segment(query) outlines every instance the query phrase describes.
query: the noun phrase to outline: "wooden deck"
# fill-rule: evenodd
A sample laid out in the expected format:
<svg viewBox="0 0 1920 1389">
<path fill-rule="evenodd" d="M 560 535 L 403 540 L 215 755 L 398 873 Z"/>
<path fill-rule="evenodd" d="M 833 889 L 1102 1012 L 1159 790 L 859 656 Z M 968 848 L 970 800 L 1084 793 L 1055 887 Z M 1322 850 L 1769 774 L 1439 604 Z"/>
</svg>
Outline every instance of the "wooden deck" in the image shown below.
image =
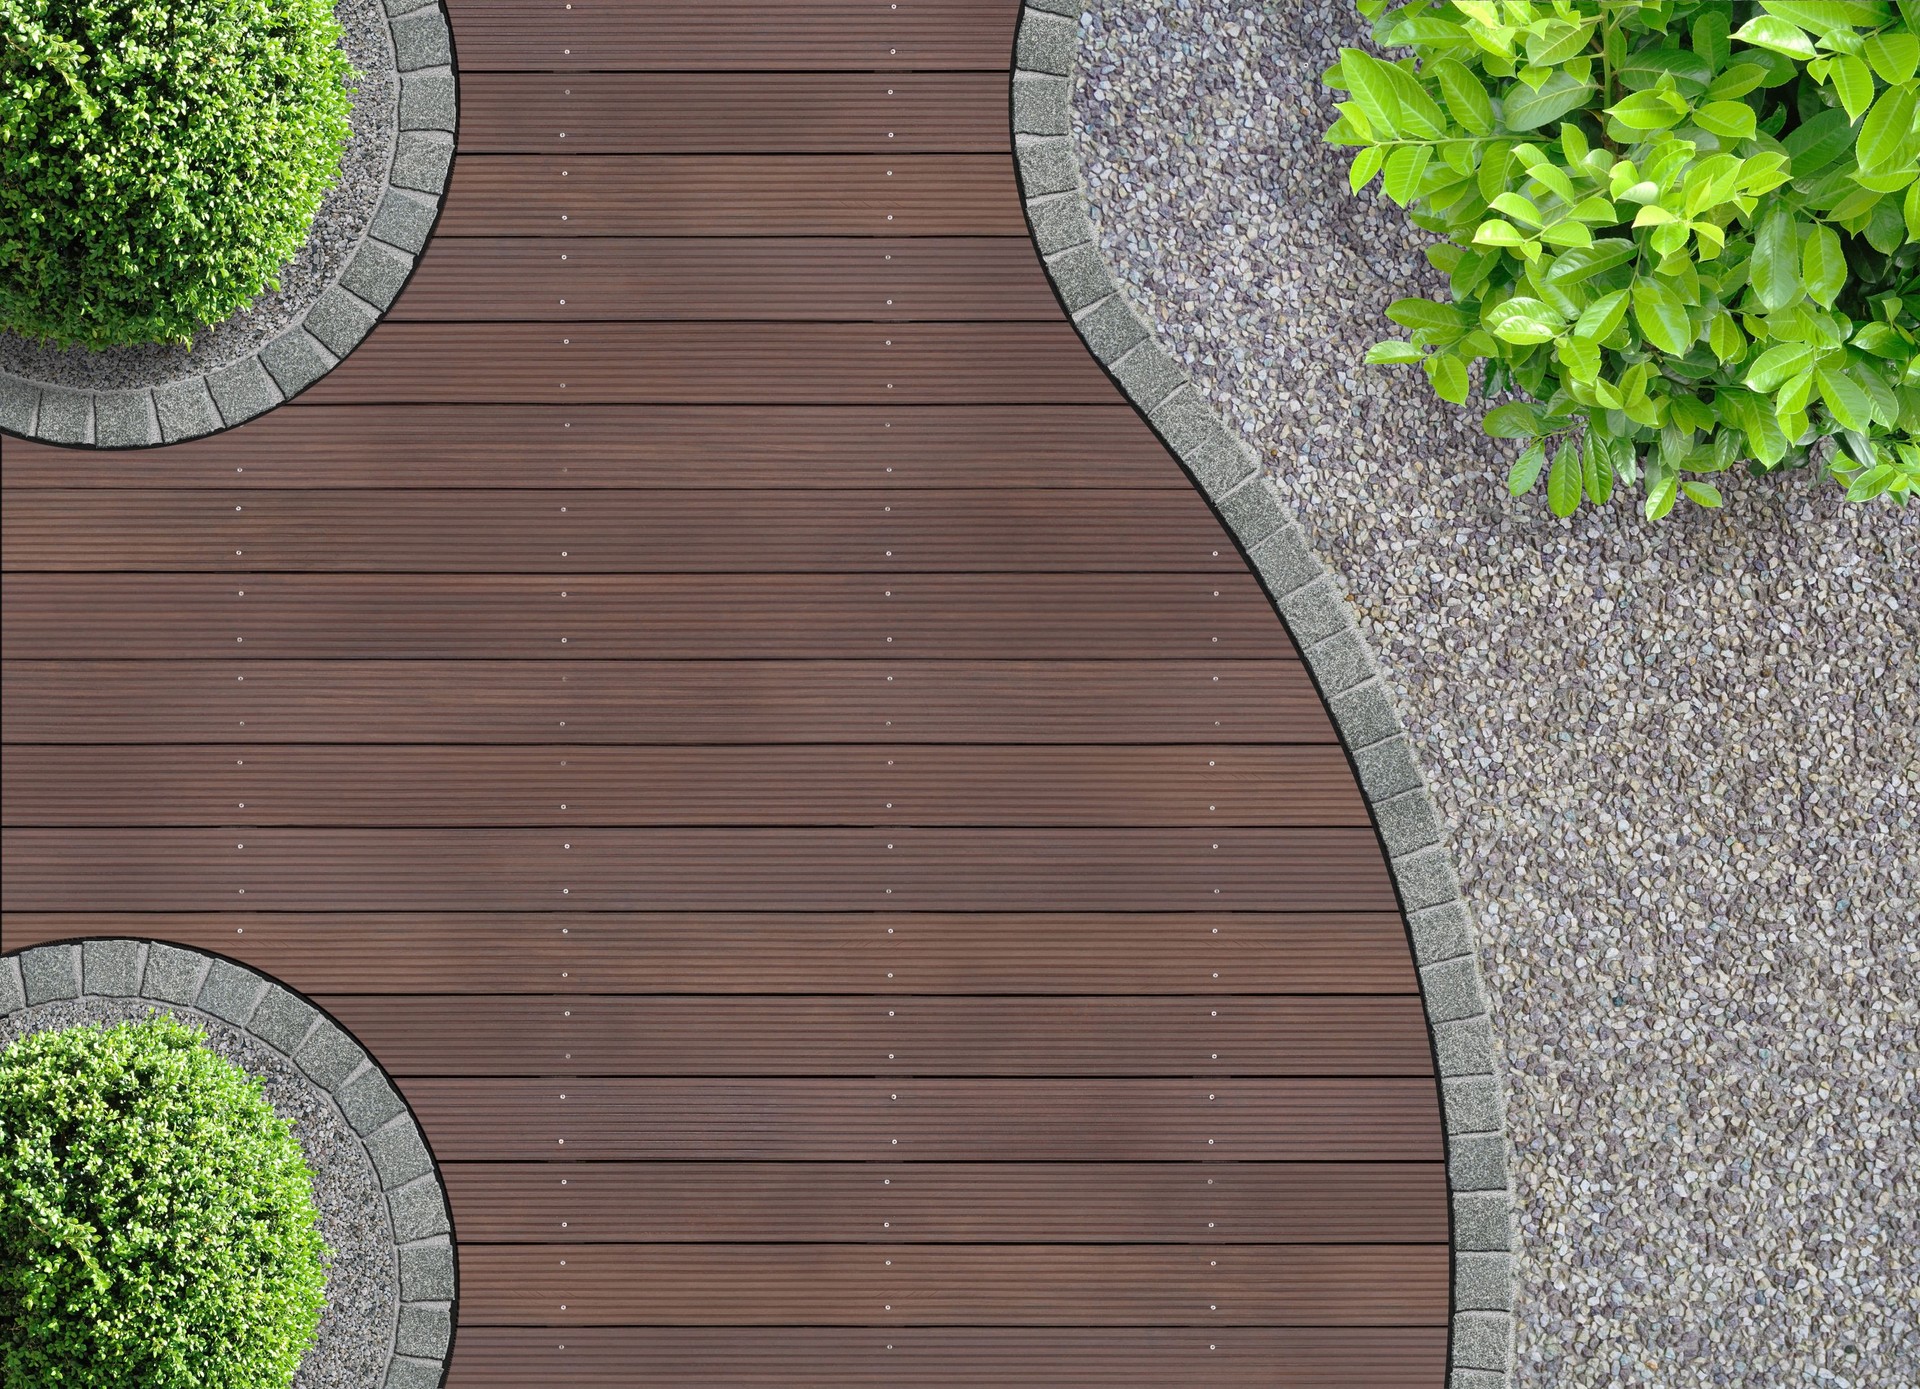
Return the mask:
<svg viewBox="0 0 1920 1389">
<path fill-rule="evenodd" d="M 1016 201 L 1006 101 L 1016 0 L 453 1 L 463 123 L 446 214 L 413 282 L 361 349 L 300 400 L 231 433 L 151 453 L 86 453 L 5 441 L 5 948 L 84 934 L 145 934 L 218 950 L 263 967 L 332 1010 L 394 1072 L 444 1166 L 460 1245 L 461 1302 L 450 1389 L 647 1386 L 1439 1386 L 1446 1354 L 1448 1231 L 1437 1086 L 1411 958 L 1381 849 L 1327 715 L 1281 624 L 1217 520 L 1077 339 L 1049 290 Z"/>
</svg>

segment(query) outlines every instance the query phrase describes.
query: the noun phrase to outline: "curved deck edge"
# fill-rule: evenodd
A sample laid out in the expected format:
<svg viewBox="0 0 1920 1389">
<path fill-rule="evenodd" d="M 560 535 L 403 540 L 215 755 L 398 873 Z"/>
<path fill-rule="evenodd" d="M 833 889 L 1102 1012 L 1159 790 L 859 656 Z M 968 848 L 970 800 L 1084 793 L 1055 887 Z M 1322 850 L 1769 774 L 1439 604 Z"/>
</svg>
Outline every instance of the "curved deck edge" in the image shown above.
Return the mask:
<svg viewBox="0 0 1920 1389">
<path fill-rule="evenodd" d="M 1078 57 L 1080 0 L 1024 0 L 1015 46 L 1010 105 L 1021 199 L 1033 241 L 1060 301 L 1087 347 L 1181 465 L 1233 535 L 1302 654 L 1347 751 L 1386 855 L 1410 935 L 1440 1086 L 1450 1204 L 1451 1281 L 1448 1368 L 1450 1389 L 1508 1389 L 1514 1364 L 1514 1242 L 1505 1104 L 1471 914 L 1463 903 L 1451 851 L 1388 687 L 1361 636 L 1343 586 L 1312 552 L 1301 529 L 1258 464 L 1257 454 L 1221 421 L 1177 364 L 1157 346 L 1098 248 L 1071 138 L 1072 79 Z"/>
</svg>

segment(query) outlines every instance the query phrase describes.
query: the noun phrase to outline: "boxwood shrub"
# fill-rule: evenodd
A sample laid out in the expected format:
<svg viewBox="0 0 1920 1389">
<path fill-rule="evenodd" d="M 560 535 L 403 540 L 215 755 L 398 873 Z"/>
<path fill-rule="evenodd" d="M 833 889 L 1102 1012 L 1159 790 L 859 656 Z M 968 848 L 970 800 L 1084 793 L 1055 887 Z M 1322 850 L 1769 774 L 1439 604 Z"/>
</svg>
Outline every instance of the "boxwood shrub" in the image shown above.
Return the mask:
<svg viewBox="0 0 1920 1389">
<path fill-rule="evenodd" d="M 51 1030 L 20 1038 L 0 1052 L 0 1383 L 55 1389 L 284 1389 L 313 1340 L 324 1301 L 327 1254 L 316 1224 L 311 1172 L 288 1122 L 277 1117 L 255 1079 L 208 1048 L 201 1033 L 168 1016 L 149 1020 Z"/>
<path fill-rule="evenodd" d="M 185 339 L 253 300 L 303 246 L 326 192 L 337 182 L 350 127 L 352 72 L 330 0 L 0 0 L 0 326 L 30 338 L 93 348 Z"/>
<path fill-rule="evenodd" d="M 1327 139 L 1357 149 L 1349 179 L 1356 191 L 1379 175 L 1385 193 L 1442 240 L 1428 255 L 1449 280 L 1449 300 L 1399 299 L 1387 313 L 1411 335 L 1375 346 L 1370 362 L 1421 364 L 1440 397 L 1464 404 L 1479 361 L 1485 395 L 1514 394 L 1483 417 L 1489 434 L 1523 441 L 1508 484 L 1516 496 L 1544 481 L 1555 514 L 1635 489 L 1649 518 L 1665 516 L 1679 499 L 1720 506 L 1712 476 L 1742 463 L 1756 476 L 1815 461 L 1857 501 L 1920 494 L 1920 0 L 1551 0 L 1359 0 L 1391 60 L 1348 48 L 1325 80 L 1349 94 Z"/>
</svg>

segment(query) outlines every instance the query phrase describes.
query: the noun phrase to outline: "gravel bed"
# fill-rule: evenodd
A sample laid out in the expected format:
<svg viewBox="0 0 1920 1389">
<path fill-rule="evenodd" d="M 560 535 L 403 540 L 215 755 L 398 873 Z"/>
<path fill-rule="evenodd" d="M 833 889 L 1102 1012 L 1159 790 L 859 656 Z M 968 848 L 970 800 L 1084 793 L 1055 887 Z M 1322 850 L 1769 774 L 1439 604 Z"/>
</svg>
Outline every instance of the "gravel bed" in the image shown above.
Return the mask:
<svg viewBox="0 0 1920 1389">
<path fill-rule="evenodd" d="M 1724 512 L 1685 509 L 1656 527 L 1625 506 L 1554 520 L 1540 497 L 1512 502 L 1502 484 L 1513 446 L 1481 438 L 1475 416 L 1436 401 L 1418 371 L 1360 367 L 1391 299 L 1440 287 L 1404 214 L 1380 197 L 1348 194 L 1345 156 L 1320 142 L 1333 113 L 1318 76 L 1364 31 L 1350 1 L 1100 0 L 1083 19 L 1074 131 L 1102 248 L 1131 297 L 1204 394 L 1257 447 L 1318 550 L 1345 582 L 1393 687 L 1449 831 L 1476 924 L 1507 1071 L 1518 1219 L 1518 1385 L 1873 1386 L 1920 1382 L 1920 748 L 1919 509 L 1849 508 L 1804 475 L 1776 484 L 1731 477 Z"/>
<path fill-rule="evenodd" d="M 341 178 L 322 203 L 305 246 L 280 272 L 277 289 L 269 288 L 228 318 L 199 332 L 190 345 L 149 344 L 90 351 L 80 348 L 61 349 L 0 330 L 0 369 L 31 381 L 86 390 L 105 390 L 162 385 L 227 366 L 256 351 L 307 313 L 327 286 L 336 281 L 367 233 L 382 196 L 391 159 L 399 85 L 383 0 L 337 0 L 335 11 L 344 31 L 343 47 L 357 74 L 351 117 L 352 133 L 343 155 Z"/>
<path fill-rule="evenodd" d="M 84 998 L 41 1004 L 0 1019 L 0 1047 L 26 1034 L 83 1023 L 113 1022 L 166 1010 L 207 1033 L 210 1048 L 262 1080 L 266 1095 L 278 1114 L 291 1120 L 315 1179 L 314 1193 L 321 1232 L 330 1250 L 327 1297 L 315 1344 L 296 1371 L 294 1389 L 378 1389 L 385 1384 L 399 1301 L 398 1273 L 393 1252 L 394 1237 L 380 1183 L 365 1148 L 324 1091 L 271 1048 L 200 1010 L 143 999 Z"/>
</svg>

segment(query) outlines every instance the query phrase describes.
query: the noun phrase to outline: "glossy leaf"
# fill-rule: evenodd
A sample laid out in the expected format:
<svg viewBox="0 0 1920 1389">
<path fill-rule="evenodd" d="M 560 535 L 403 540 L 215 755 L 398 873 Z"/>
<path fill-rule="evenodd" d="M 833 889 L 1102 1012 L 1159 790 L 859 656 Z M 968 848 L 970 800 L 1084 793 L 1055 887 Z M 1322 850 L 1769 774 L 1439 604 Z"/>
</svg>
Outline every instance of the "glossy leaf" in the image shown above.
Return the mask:
<svg viewBox="0 0 1920 1389">
<path fill-rule="evenodd" d="M 1760 224 L 1750 268 L 1750 280 L 1764 308 L 1772 310 L 1783 308 L 1801 296 L 1797 227 L 1792 212 L 1785 207 L 1775 207 Z"/>
<path fill-rule="evenodd" d="M 1831 307 L 1846 283 L 1847 268 L 1839 234 L 1826 224 L 1816 224 L 1811 228 L 1803 246 L 1801 276 L 1806 293 L 1823 307 Z"/>
<path fill-rule="evenodd" d="M 1647 340 L 1664 351 L 1676 355 L 1683 355 L 1691 346 L 1694 336 L 1686 306 L 1669 288 L 1655 281 L 1642 281 L 1635 284 L 1632 291 L 1634 316 Z"/>
</svg>

